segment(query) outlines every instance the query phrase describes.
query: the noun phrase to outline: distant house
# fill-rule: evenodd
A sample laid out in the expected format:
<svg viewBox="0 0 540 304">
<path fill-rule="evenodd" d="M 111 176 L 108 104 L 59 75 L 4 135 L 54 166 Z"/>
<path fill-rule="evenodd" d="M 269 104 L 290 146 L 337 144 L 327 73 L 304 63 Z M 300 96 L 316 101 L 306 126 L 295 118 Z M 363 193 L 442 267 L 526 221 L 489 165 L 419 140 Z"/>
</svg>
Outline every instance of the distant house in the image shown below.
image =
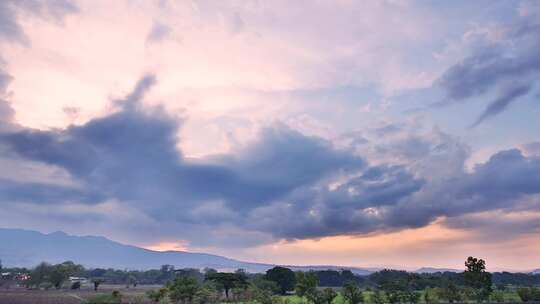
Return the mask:
<svg viewBox="0 0 540 304">
<path fill-rule="evenodd" d="M 88 279 L 83 277 L 79 277 L 71 276 L 70 275 L 69 280 L 72 283 L 78 282 L 82 284 L 88 283 Z"/>
</svg>

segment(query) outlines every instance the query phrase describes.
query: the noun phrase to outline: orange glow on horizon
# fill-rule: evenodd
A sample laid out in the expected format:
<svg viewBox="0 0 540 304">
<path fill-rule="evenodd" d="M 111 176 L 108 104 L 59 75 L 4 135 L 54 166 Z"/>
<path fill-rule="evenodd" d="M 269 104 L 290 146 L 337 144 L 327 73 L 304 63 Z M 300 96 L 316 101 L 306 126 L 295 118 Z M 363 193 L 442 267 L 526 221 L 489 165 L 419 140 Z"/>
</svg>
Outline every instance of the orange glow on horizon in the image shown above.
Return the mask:
<svg viewBox="0 0 540 304">
<path fill-rule="evenodd" d="M 187 247 L 185 243 L 181 242 L 161 242 L 159 243 L 147 246 L 143 246 L 143 248 L 150 250 L 163 252 L 164 251 L 187 251 Z"/>
</svg>

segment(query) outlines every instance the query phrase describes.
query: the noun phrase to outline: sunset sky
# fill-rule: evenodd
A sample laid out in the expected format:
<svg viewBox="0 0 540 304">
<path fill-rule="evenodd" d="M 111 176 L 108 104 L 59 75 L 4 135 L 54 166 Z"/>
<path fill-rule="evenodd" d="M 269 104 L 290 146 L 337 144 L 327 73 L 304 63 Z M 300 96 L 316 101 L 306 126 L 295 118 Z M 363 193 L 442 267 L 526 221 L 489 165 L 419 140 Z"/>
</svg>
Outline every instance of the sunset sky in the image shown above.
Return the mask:
<svg viewBox="0 0 540 304">
<path fill-rule="evenodd" d="M 424 266 L 462 268 L 464 259 L 471 254 L 487 260 L 488 270 L 530 270 L 540 267 L 540 1 L 419 1 L 397 0 L 359 1 L 298 1 L 36 0 L 0 0 L 0 227 L 30 229 L 45 232 L 62 231 L 77 235 L 102 235 L 120 242 L 158 250 L 181 250 L 215 253 L 242 260 L 273 263 L 395 267 L 413 269 Z"/>
</svg>

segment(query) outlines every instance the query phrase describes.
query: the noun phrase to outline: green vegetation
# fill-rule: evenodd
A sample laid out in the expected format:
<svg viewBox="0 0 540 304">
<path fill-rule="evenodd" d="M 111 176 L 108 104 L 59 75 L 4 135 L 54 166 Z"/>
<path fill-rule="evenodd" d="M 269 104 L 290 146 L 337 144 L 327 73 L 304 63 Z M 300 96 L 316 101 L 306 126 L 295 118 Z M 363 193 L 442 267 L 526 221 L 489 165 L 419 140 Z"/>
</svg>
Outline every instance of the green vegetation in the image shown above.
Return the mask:
<svg viewBox="0 0 540 304">
<path fill-rule="evenodd" d="M 276 266 L 266 272 L 266 279 L 274 282 L 279 286 L 281 294 L 283 295 L 290 291 L 294 290 L 295 285 L 296 281 L 295 277 L 295 273 L 290 269 L 283 267 Z"/>
<path fill-rule="evenodd" d="M 2 270 L 9 274 L 0 281 L 7 288 L 6 282 L 15 282 L 17 286 L 23 287 L 49 294 L 58 289 L 64 289 L 65 294 L 72 295 L 71 302 L 80 300 L 87 304 L 121 303 L 123 302 L 138 303 L 185 304 L 239 303 L 248 304 L 349 304 L 420 303 L 424 304 L 445 303 L 507 303 L 540 301 L 539 275 L 496 273 L 492 274 L 486 271 L 486 264 L 484 260 L 470 257 L 465 262 L 465 271 L 461 273 L 449 273 L 419 274 L 393 270 L 382 270 L 366 276 L 355 275 L 348 270 L 338 271 L 327 270 L 323 271 L 296 272 L 284 267 L 275 267 L 262 274 L 251 274 L 239 269 L 233 273 L 206 269 L 202 272 L 196 269 L 176 269 L 169 265 L 163 265 L 160 270 L 138 271 L 128 271 L 96 269 L 88 270 L 70 261 L 55 265 L 42 263 L 31 270 L 14 268 Z M 137 288 L 138 284 L 153 283 L 161 287 L 151 290 Z M 111 286 L 125 288 L 122 293 L 111 290 Z M 74 280 L 84 280 L 84 285 Z M 84 297 L 77 296 L 77 292 Z"/>
<path fill-rule="evenodd" d="M 84 301 L 84 304 L 121 304 L 122 302 L 122 294 L 117 291 L 114 291 L 110 294 L 101 294 L 93 296 L 88 299 Z"/>
<path fill-rule="evenodd" d="M 540 301 L 540 288 L 528 287 L 522 287 L 517 290 L 517 293 L 520 299 L 524 302 L 536 301 Z"/>
</svg>

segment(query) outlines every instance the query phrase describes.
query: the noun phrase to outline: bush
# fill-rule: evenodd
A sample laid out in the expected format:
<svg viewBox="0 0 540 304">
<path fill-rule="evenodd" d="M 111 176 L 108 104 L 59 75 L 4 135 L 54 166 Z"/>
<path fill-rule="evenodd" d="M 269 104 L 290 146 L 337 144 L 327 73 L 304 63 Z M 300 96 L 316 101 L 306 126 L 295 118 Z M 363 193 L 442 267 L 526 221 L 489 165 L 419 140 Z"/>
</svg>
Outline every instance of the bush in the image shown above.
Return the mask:
<svg viewBox="0 0 540 304">
<path fill-rule="evenodd" d="M 193 302 L 197 304 L 202 304 L 215 303 L 219 301 L 220 295 L 216 292 L 217 291 L 209 286 L 202 286 L 196 293 L 194 297 Z"/>
<path fill-rule="evenodd" d="M 489 296 L 490 301 L 494 302 L 501 303 L 505 301 L 504 296 L 505 293 L 504 292 L 500 290 L 496 290 L 491 293 L 490 298 Z"/>
<path fill-rule="evenodd" d="M 272 291 L 260 289 L 255 287 L 251 287 L 253 288 L 249 288 L 249 292 L 252 296 L 255 301 L 260 304 L 281 304 L 286 302 L 279 296 L 273 295 Z"/>
<path fill-rule="evenodd" d="M 169 297 L 172 302 L 176 303 L 181 302 L 185 304 L 192 303 L 193 300 L 200 288 L 200 284 L 198 282 L 195 278 L 187 277 L 180 277 L 169 283 L 167 287 L 169 291 Z"/>
<path fill-rule="evenodd" d="M 345 300 L 350 304 L 354 304 L 363 303 L 364 301 L 363 294 L 361 290 L 354 283 L 350 282 L 347 282 L 343 287 L 341 291 L 341 293 Z"/>
<path fill-rule="evenodd" d="M 519 288 L 517 291 L 518 295 L 523 302 L 536 301 L 540 301 L 540 289 L 531 287 L 527 288 Z"/>
<path fill-rule="evenodd" d="M 382 304 L 387 303 L 386 297 L 385 297 L 384 293 L 379 290 L 375 290 L 371 296 L 370 298 L 370 302 L 374 304 Z M 427 304 L 430 304 L 430 302 L 426 301 Z"/>
<path fill-rule="evenodd" d="M 162 288 L 158 290 L 151 290 L 147 292 L 146 293 L 147 297 L 152 301 L 156 303 L 158 303 L 163 299 L 164 299 L 168 291 L 166 288 Z"/>
</svg>

